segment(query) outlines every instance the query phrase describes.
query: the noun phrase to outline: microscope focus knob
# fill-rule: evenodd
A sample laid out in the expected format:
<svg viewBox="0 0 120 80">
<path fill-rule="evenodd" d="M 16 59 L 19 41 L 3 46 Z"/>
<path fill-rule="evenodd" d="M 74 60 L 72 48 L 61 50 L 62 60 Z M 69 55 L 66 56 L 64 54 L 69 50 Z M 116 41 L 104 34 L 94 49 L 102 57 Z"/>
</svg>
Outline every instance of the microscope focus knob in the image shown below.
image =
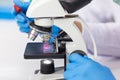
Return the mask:
<svg viewBox="0 0 120 80">
<path fill-rule="evenodd" d="M 54 61 L 51 59 L 44 59 L 46 60 L 41 60 L 41 70 L 40 70 L 42 74 L 50 74 L 55 72 Z"/>
</svg>

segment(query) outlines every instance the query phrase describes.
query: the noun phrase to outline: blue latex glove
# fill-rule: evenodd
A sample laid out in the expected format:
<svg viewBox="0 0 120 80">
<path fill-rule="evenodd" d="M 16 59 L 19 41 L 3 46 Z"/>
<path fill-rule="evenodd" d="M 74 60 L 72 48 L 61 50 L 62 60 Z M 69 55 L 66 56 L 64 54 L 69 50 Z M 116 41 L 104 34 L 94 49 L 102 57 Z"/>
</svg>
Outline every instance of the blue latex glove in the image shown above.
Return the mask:
<svg viewBox="0 0 120 80">
<path fill-rule="evenodd" d="M 51 44 L 54 40 L 54 38 L 55 38 L 60 34 L 58 33 L 62 30 L 60 28 L 54 25 L 52 27 L 51 37 L 50 40 Z"/>
<path fill-rule="evenodd" d="M 14 10 L 13 13 L 14 14 L 16 19 L 17 19 L 17 23 L 21 32 L 25 32 L 26 33 L 30 32 L 29 22 L 28 22 L 24 16 L 19 13 L 16 12 L 16 10 Z M 26 14 L 27 9 L 30 3 L 31 2 L 22 2 L 22 0 L 14 0 L 14 4 L 18 6 L 22 9 L 23 13 Z M 34 19 L 29 19 L 31 21 Z"/>
<path fill-rule="evenodd" d="M 24 19 L 24 16 L 20 14 L 15 14 L 18 13 L 14 10 L 13 12 L 17 20 L 17 23 L 21 32 L 29 33 L 30 31 L 30 29 L 28 21 L 27 21 L 25 17 Z M 22 8 L 24 14 L 26 14 L 27 9 L 31 1 L 29 2 L 23 2 L 20 0 L 14 0 L 14 4 L 15 4 L 21 8 Z M 52 29 L 51 36 L 53 37 L 50 38 L 50 42 L 53 42 L 54 38 L 56 38 L 58 35 L 61 29 L 54 25 L 53 27 L 52 25 Z M 32 21 L 34 20 L 32 19 L 28 19 Z"/>
<path fill-rule="evenodd" d="M 70 62 L 67 66 L 65 73 L 64 71 L 64 76 L 66 80 L 116 80 L 110 70 L 110 69 L 94 61 L 86 56 L 81 56 L 78 54 L 74 53 L 70 55 L 69 58 Z"/>
</svg>

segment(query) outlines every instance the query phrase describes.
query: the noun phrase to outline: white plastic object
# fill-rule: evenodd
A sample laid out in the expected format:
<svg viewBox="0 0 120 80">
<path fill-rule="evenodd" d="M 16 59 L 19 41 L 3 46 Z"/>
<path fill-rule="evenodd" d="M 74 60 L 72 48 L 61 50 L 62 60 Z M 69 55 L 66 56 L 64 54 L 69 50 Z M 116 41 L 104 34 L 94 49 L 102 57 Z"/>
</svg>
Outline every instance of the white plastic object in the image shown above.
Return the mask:
<svg viewBox="0 0 120 80">
<path fill-rule="evenodd" d="M 82 31 L 88 30 L 87 31 L 89 34 L 92 41 L 94 52 L 94 59 L 96 60 L 98 55 L 96 43 L 94 38 L 91 32 L 88 27 L 88 26 L 83 19 L 79 17 L 83 22 L 85 25 L 83 28 L 84 30 Z M 84 33 L 85 32 L 83 32 L 83 33 Z"/>
<path fill-rule="evenodd" d="M 38 18 L 41 17 L 39 18 L 45 17 L 43 18 L 48 17 L 62 17 L 66 15 L 67 13 L 66 12 L 60 3 L 59 0 L 32 0 L 32 1 L 27 11 L 27 17 L 34 18 Z"/>
<path fill-rule="evenodd" d="M 58 26 L 60 28 L 68 34 L 72 40 L 72 42 L 66 42 L 66 47 L 67 53 L 71 53 L 75 51 L 76 50 L 80 50 L 86 52 L 84 53 L 88 53 L 87 50 L 86 45 L 81 32 L 80 31 L 76 25 L 75 27 L 74 21 L 79 21 L 82 25 L 83 27 L 87 25 L 83 24 L 82 20 L 78 17 L 73 17 L 71 18 L 62 18 L 54 19 L 54 25 Z"/>
<path fill-rule="evenodd" d="M 41 26 L 48 27 L 52 27 L 53 25 L 54 24 L 52 19 L 50 18 L 41 18 L 43 19 L 39 18 L 35 18 L 37 19 L 34 19 L 35 24 Z"/>
</svg>

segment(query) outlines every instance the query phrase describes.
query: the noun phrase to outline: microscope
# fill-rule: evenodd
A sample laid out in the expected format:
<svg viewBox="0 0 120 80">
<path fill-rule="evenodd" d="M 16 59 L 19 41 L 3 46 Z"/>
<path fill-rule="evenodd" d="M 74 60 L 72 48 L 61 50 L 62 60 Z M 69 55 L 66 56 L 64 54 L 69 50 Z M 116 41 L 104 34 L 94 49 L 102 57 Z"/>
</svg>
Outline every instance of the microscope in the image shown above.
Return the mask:
<svg viewBox="0 0 120 80">
<path fill-rule="evenodd" d="M 84 27 L 86 26 L 84 22 L 78 15 L 72 14 L 74 12 L 78 10 L 86 5 L 92 1 L 90 0 L 32 0 L 32 1 L 27 11 L 27 17 L 31 18 L 35 18 L 33 22 L 30 22 L 30 26 L 31 30 L 28 36 L 29 39 L 34 41 L 40 33 L 40 37 L 42 38 L 42 42 L 38 42 L 28 43 L 25 50 L 24 57 L 26 59 L 44 59 L 42 60 L 41 61 L 41 68 L 40 70 L 36 70 L 35 73 L 35 74 L 40 77 L 35 78 L 35 80 L 64 80 L 63 73 L 65 69 L 67 61 L 67 56 L 68 56 L 72 53 L 77 52 L 75 53 L 80 53 L 80 55 L 86 55 L 87 51 L 86 45 L 84 40 L 82 36 L 83 30 L 84 32 Z M 54 25 L 60 28 L 61 30 L 59 33 L 57 37 L 53 38 L 53 42 L 49 42 L 50 38 L 54 36 L 51 35 L 52 27 Z M 64 67 L 60 68 L 54 68 L 54 60 L 52 59 L 64 59 Z M 40 72 L 40 74 L 37 73 Z"/>
</svg>

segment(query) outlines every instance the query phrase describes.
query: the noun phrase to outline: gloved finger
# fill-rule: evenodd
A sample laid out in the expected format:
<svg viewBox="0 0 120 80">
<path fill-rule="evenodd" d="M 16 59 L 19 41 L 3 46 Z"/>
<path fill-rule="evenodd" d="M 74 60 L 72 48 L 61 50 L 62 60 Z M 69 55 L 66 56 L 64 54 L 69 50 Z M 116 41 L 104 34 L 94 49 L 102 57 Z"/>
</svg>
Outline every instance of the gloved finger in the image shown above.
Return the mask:
<svg viewBox="0 0 120 80">
<path fill-rule="evenodd" d="M 76 76 L 77 75 L 83 75 L 85 70 L 84 67 L 86 66 L 82 65 L 80 66 L 76 66 L 78 67 L 71 69 L 73 70 L 67 70 L 64 72 L 64 76 L 67 80 L 67 78 L 72 78 Z"/>
<path fill-rule="evenodd" d="M 30 28 L 19 28 L 21 32 L 29 33 L 30 32 Z"/>
<path fill-rule="evenodd" d="M 50 43 L 54 42 L 54 39 L 60 34 L 58 33 L 62 30 L 60 28 L 54 25 L 52 27 L 51 37 L 49 41 Z"/>
<path fill-rule="evenodd" d="M 13 8 L 11 11 L 11 12 L 15 17 L 17 14 L 17 13 L 15 9 Z"/>
<path fill-rule="evenodd" d="M 52 43 L 54 42 L 54 37 L 50 37 L 49 42 Z"/>
<path fill-rule="evenodd" d="M 72 64 L 72 62 L 75 63 L 73 62 L 81 64 L 83 63 L 86 63 L 88 59 L 85 55 L 85 57 L 77 53 L 73 53 L 69 56 L 69 60 Z"/>
<path fill-rule="evenodd" d="M 27 21 L 21 14 L 17 14 L 15 18 L 17 19 L 17 22 L 26 23 L 27 23 Z"/>
<path fill-rule="evenodd" d="M 60 34 L 58 33 L 62 30 L 60 28 L 54 25 L 53 24 L 52 29 L 51 36 L 55 38 Z"/>
<path fill-rule="evenodd" d="M 26 11 L 31 1 L 27 2 L 25 2 L 22 0 L 13 0 L 13 1 L 15 4 L 16 5 L 20 7 L 20 9 L 21 7 L 23 11 Z"/>
<path fill-rule="evenodd" d="M 75 75 L 75 76 L 71 78 L 66 78 L 65 76 L 65 80 L 83 80 L 84 78 L 81 79 L 79 75 Z"/>
<path fill-rule="evenodd" d="M 19 21 L 18 25 L 21 32 L 29 33 L 31 29 L 30 28 L 28 23 L 24 24 L 26 23 L 20 23 Z"/>
<path fill-rule="evenodd" d="M 27 23 L 17 22 L 18 26 L 22 28 L 30 28 L 29 25 L 29 23 Z"/>
<path fill-rule="evenodd" d="M 71 70 L 76 68 L 79 64 L 73 63 L 68 63 L 66 69 L 67 70 Z"/>
<path fill-rule="evenodd" d="M 54 25 L 52 27 L 52 31 L 53 33 L 57 33 L 61 31 L 62 30 L 58 27 Z"/>
<path fill-rule="evenodd" d="M 111 76 L 108 75 L 113 75 L 111 70 L 109 70 L 111 69 L 105 66 L 102 67 L 104 67 L 104 71 L 109 74 L 105 74 L 106 77 L 111 77 L 111 80 L 115 80 L 115 77 Z"/>
</svg>

